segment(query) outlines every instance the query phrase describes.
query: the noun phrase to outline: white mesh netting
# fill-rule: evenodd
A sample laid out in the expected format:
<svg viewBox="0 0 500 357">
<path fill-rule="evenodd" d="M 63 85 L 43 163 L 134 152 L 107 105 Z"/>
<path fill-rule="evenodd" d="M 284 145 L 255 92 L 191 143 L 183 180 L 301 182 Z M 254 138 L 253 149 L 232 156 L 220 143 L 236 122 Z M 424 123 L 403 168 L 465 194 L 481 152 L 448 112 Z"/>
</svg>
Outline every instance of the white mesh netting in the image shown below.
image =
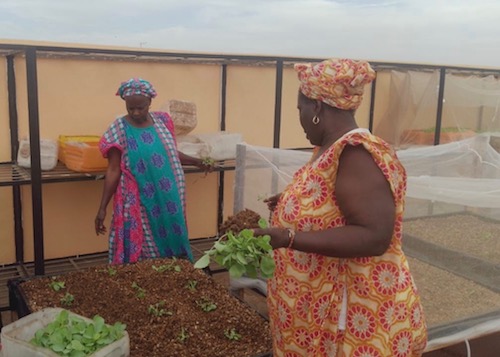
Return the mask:
<svg viewBox="0 0 500 357">
<path fill-rule="evenodd" d="M 397 147 L 403 148 L 418 145 L 432 145 L 434 141 L 434 134 L 436 126 L 440 75 L 438 70 L 430 72 L 400 71 L 391 71 L 387 109 L 382 117 L 376 121 L 374 133 Z M 468 75 L 448 73 L 445 77 L 443 104 L 440 128 L 440 143 L 447 143 L 470 137 L 478 133 L 500 131 L 500 79 L 491 75 L 487 76 Z"/>
</svg>

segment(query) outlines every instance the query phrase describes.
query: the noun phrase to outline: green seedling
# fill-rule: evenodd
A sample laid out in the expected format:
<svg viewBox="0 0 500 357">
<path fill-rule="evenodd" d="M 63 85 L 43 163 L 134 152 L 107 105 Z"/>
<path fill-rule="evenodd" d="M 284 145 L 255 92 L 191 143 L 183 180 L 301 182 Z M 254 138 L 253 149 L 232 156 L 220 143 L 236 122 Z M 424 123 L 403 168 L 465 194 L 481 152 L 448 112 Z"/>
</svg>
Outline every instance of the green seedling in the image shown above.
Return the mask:
<svg viewBox="0 0 500 357">
<path fill-rule="evenodd" d="M 105 324 L 104 319 L 96 314 L 91 323 L 75 316 L 70 316 L 68 310 L 63 310 L 57 315 L 55 319 L 46 326 L 36 331 L 34 338 L 30 341 L 33 345 L 49 349 L 59 355 L 73 357 L 82 357 L 87 356 L 123 337 L 126 325 L 117 322 L 112 326 Z"/>
<path fill-rule="evenodd" d="M 224 332 L 225 337 L 229 339 L 230 340 L 236 341 L 240 340 L 242 336 L 238 333 L 237 332 L 234 328 L 230 329 L 226 329 Z"/>
<path fill-rule="evenodd" d="M 166 271 L 173 270 L 177 272 L 180 272 L 182 269 L 180 265 L 176 264 L 175 265 L 175 261 L 172 261 L 171 263 L 158 266 L 153 265 L 152 268 L 154 270 L 161 273 Z"/>
<path fill-rule="evenodd" d="M 65 288 L 65 282 L 61 281 L 56 281 L 54 277 L 52 282 L 48 285 L 55 291 L 59 291 Z"/>
<path fill-rule="evenodd" d="M 103 269 L 99 271 L 107 273 L 109 276 L 113 276 L 117 274 L 117 269 L 113 267 L 108 267 L 107 269 Z"/>
<path fill-rule="evenodd" d="M 202 164 L 206 166 L 214 166 L 215 162 L 215 160 L 209 157 L 206 157 L 202 159 Z"/>
<path fill-rule="evenodd" d="M 145 297 L 146 293 L 146 290 L 142 288 L 135 282 L 133 282 L 131 286 L 134 290 L 135 288 L 137 298 L 141 299 Z"/>
<path fill-rule="evenodd" d="M 217 305 L 213 302 L 210 300 L 206 298 L 203 298 L 203 299 L 196 302 L 199 307 L 201 307 L 202 310 L 206 312 L 210 312 L 215 310 L 217 309 Z"/>
<path fill-rule="evenodd" d="M 197 284 L 198 282 L 195 280 L 189 280 L 186 286 L 189 290 L 194 291 L 196 290 Z"/>
<path fill-rule="evenodd" d="M 107 272 L 109 276 L 113 276 L 117 274 L 117 270 L 116 269 L 112 267 L 108 267 L 107 270 Z"/>
<path fill-rule="evenodd" d="M 178 335 L 177 338 L 180 342 L 184 343 L 189 337 L 188 330 L 183 327 L 182 326 L 181 331 Z"/>
<path fill-rule="evenodd" d="M 217 263 L 229 270 L 230 277 L 237 278 L 246 275 L 252 278 L 256 278 L 260 276 L 264 278 L 272 277 L 275 268 L 275 264 L 272 255 L 272 246 L 269 244 L 271 239 L 269 235 L 259 236 L 255 237 L 252 230 L 245 229 L 238 233 L 229 232 L 221 237 L 210 250 L 206 251 L 204 255 L 195 263 L 194 267 L 202 269 L 207 267 L 212 259 Z M 267 228 L 267 223 L 262 217 L 259 221 L 259 227 L 263 228 Z"/>
<path fill-rule="evenodd" d="M 163 300 L 153 305 L 149 305 L 148 309 L 148 313 L 157 317 L 160 317 L 166 315 L 170 316 L 174 314 L 173 313 L 162 308 L 165 304 L 165 301 Z"/>
<path fill-rule="evenodd" d="M 74 296 L 71 294 L 67 292 L 60 300 L 61 304 L 65 306 L 71 306 L 73 304 L 74 300 Z"/>
</svg>

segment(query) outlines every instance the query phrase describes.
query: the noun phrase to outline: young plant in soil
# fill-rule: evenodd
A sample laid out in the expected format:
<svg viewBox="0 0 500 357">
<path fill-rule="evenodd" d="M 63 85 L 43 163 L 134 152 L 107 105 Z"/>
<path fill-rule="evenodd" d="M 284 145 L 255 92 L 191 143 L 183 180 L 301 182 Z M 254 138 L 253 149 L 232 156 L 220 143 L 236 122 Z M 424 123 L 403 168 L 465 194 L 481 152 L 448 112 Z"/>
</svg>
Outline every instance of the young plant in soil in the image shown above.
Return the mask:
<svg viewBox="0 0 500 357">
<path fill-rule="evenodd" d="M 74 301 L 74 296 L 71 294 L 67 292 L 60 300 L 61 304 L 68 307 L 72 305 Z"/>
<path fill-rule="evenodd" d="M 226 329 L 224 332 L 224 334 L 229 340 L 236 341 L 240 340 L 242 336 L 234 329 L 236 328 L 231 328 L 233 329 Z"/>
<path fill-rule="evenodd" d="M 163 309 L 164 304 L 165 306 L 165 301 L 163 300 L 153 305 L 150 305 L 148 308 L 148 313 L 154 316 L 159 317 L 166 315 L 171 316 L 174 314 L 170 311 Z"/>
<path fill-rule="evenodd" d="M 49 284 L 52 289 L 57 292 L 65 288 L 65 283 L 62 281 L 57 281 L 56 282 L 55 277 L 53 277 L 51 283 Z"/>
<path fill-rule="evenodd" d="M 152 265 L 152 269 L 156 271 L 157 272 L 163 273 L 163 272 L 172 270 L 177 272 L 181 272 L 181 270 L 182 270 L 180 265 L 176 264 L 176 259 L 174 258 L 172 262 L 168 264 L 161 265 L 157 267 L 156 265 Z"/>
<path fill-rule="evenodd" d="M 210 300 L 206 298 L 204 298 L 196 302 L 199 307 L 201 307 L 202 310 L 206 312 L 210 312 L 216 310 L 217 308 L 217 304 Z"/>
<path fill-rule="evenodd" d="M 137 298 L 142 299 L 145 297 L 146 293 L 145 289 L 142 288 L 134 281 L 131 286 L 134 290 L 135 288 Z"/>
<path fill-rule="evenodd" d="M 177 339 L 182 343 L 184 343 L 189 339 L 189 335 L 187 329 L 186 329 L 183 327 L 182 327 L 180 332 L 177 337 Z"/>
<path fill-rule="evenodd" d="M 61 356 L 80 357 L 87 356 L 119 339 L 123 336 L 126 326 L 118 322 L 112 326 L 106 325 L 103 318 L 96 315 L 91 323 L 75 316 L 70 316 L 68 310 L 63 310 L 56 316 L 55 320 L 47 325 L 47 326 L 36 331 L 35 336 L 30 342 L 34 345 L 49 349 Z"/>
<path fill-rule="evenodd" d="M 195 291 L 198 283 L 196 280 L 189 280 L 187 284 L 186 285 L 187 288 L 192 291 Z"/>
<path fill-rule="evenodd" d="M 102 271 L 109 273 L 107 274 L 110 276 L 115 276 L 117 273 L 117 269 L 113 267 L 109 267 L 106 269 Z"/>
<path fill-rule="evenodd" d="M 261 277 L 268 278 L 272 276 L 275 268 L 275 264 L 272 255 L 272 248 L 269 235 L 255 237 L 252 230 L 248 229 L 244 229 L 238 233 L 234 233 L 230 231 L 221 237 L 210 250 L 206 251 L 204 255 L 195 263 L 194 267 L 202 269 L 207 267 L 212 259 L 220 265 L 228 269 L 231 277 L 238 278 L 244 275 L 253 278 Z M 267 227 L 267 223 L 262 217 L 259 221 L 259 225 L 262 229 Z"/>
</svg>

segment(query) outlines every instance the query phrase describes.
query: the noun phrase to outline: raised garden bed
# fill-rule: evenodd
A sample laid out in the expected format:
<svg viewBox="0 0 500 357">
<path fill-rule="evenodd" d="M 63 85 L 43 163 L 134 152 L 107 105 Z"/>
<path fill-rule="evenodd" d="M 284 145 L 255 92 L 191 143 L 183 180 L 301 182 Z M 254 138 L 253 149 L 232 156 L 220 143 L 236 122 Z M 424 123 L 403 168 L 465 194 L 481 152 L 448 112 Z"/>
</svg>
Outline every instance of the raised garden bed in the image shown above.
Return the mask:
<svg viewBox="0 0 500 357">
<path fill-rule="evenodd" d="M 99 266 L 82 271 L 69 273 L 55 277 L 44 277 L 9 282 L 9 288 L 14 307 L 21 316 L 48 307 L 62 307 L 81 315 L 91 317 L 98 314 L 111 324 L 119 321 L 126 324 L 130 339 L 131 357 L 206 356 L 242 357 L 247 356 L 269 356 L 272 348 L 272 342 L 267 321 L 245 303 L 228 293 L 227 289 L 202 271 L 193 268 L 190 262 L 184 260 L 160 259 L 119 266 Z"/>
</svg>

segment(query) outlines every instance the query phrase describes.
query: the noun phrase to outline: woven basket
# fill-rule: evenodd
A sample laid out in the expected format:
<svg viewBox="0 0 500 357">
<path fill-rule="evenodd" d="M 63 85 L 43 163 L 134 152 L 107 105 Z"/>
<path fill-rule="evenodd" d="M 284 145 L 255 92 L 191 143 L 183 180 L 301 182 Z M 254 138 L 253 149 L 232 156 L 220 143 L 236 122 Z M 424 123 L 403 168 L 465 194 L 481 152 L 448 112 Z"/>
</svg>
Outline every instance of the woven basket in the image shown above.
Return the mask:
<svg viewBox="0 0 500 357">
<path fill-rule="evenodd" d="M 173 120 L 175 131 L 176 136 L 186 135 L 192 131 L 196 126 L 197 124 L 196 106 L 193 102 L 177 100 L 170 100 L 163 106 L 162 106 L 161 110 L 168 112 Z"/>
</svg>

